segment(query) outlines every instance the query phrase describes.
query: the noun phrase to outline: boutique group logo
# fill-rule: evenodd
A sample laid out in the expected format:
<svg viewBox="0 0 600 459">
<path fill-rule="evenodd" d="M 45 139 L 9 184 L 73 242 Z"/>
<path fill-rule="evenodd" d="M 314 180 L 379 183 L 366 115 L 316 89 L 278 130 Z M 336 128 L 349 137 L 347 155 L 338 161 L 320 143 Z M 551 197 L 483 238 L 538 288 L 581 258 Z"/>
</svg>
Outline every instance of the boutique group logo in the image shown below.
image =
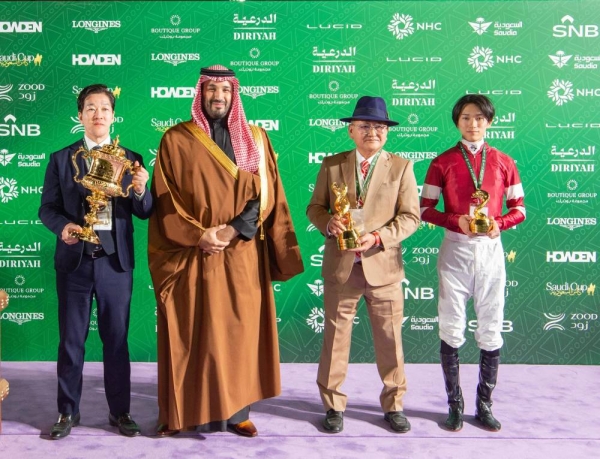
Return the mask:
<svg viewBox="0 0 600 459">
<path fill-rule="evenodd" d="M 558 106 L 561 106 L 573 100 L 574 98 L 573 83 L 569 81 L 565 80 L 555 79 L 547 93 L 548 97 Z"/>
</svg>

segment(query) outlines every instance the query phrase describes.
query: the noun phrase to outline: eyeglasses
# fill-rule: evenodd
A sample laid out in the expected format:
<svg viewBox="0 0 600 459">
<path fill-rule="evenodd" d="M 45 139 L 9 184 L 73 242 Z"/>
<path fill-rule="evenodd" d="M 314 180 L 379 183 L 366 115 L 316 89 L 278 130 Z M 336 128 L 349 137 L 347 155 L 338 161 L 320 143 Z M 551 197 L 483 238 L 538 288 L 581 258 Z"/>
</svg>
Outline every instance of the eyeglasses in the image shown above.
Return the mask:
<svg viewBox="0 0 600 459">
<path fill-rule="evenodd" d="M 372 129 L 373 129 L 378 133 L 380 134 L 387 131 L 388 127 L 387 125 L 381 124 L 353 124 L 353 126 L 357 128 L 361 133 L 366 134 L 364 135 L 369 134 Z"/>
</svg>

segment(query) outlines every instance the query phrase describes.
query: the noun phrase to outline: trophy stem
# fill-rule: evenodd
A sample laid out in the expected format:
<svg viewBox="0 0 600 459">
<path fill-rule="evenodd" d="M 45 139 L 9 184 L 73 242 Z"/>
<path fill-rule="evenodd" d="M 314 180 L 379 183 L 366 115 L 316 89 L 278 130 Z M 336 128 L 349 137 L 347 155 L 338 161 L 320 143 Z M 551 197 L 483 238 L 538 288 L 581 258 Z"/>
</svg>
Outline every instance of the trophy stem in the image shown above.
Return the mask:
<svg viewBox="0 0 600 459">
<path fill-rule="evenodd" d="M 97 214 L 99 210 L 107 205 L 106 198 L 102 192 L 93 190 L 91 197 L 89 195 L 86 199 L 90 205 L 90 211 L 85 215 L 84 219 L 86 223 L 81 232 L 74 232 L 71 234 L 81 240 L 95 244 L 100 244 L 100 241 L 97 235 L 93 229 L 93 225 L 98 222 Z"/>
</svg>

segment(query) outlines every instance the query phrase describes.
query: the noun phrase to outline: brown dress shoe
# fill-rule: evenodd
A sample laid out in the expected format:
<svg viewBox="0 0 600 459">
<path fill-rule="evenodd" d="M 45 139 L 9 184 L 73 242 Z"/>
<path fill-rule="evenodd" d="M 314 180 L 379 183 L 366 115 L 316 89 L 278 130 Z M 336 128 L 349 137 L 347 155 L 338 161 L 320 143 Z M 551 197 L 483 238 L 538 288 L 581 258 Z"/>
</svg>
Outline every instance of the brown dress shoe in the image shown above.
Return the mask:
<svg viewBox="0 0 600 459">
<path fill-rule="evenodd" d="M 169 429 L 168 424 L 160 424 L 157 429 L 157 436 L 160 437 L 168 437 L 173 436 L 179 433 L 181 431 L 179 430 L 175 430 Z"/>
<path fill-rule="evenodd" d="M 228 428 L 235 433 L 241 436 L 250 437 L 255 437 L 259 434 L 254 424 L 250 420 L 246 420 L 237 424 L 229 425 L 228 424 Z"/>
</svg>

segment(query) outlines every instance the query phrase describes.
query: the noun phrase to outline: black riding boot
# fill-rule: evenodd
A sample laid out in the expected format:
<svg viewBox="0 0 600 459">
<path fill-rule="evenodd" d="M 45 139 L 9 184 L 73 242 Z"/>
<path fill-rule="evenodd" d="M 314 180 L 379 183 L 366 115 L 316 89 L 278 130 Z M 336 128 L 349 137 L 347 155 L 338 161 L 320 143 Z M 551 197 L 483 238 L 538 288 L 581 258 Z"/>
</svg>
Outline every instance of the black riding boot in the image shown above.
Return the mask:
<svg viewBox="0 0 600 459">
<path fill-rule="evenodd" d="M 458 349 L 451 347 L 442 340 L 440 354 L 445 383 L 446 391 L 448 397 L 449 413 L 447 420 L 445 422 L 445 427 L 451 431 L 458 431 L 462 429 L 463 425 L 463 420 L 464 402 L 460 385 L 459 368 L 459 360 Z"/>
<path fill-rule="evenodd" d="M 486 429 L 492 431 L 499 431 L 501 428 L 501 423 L 494 418 L 491 409 L 492 403 L 491 394 L 496 385 L 500 356 L 499 348 L 498 350 L 490 351 L 481 350 L 480 355 L 480 364 L 479 383 L 477 387 L 477 393 L 475 419 Z"/>
</svg>

